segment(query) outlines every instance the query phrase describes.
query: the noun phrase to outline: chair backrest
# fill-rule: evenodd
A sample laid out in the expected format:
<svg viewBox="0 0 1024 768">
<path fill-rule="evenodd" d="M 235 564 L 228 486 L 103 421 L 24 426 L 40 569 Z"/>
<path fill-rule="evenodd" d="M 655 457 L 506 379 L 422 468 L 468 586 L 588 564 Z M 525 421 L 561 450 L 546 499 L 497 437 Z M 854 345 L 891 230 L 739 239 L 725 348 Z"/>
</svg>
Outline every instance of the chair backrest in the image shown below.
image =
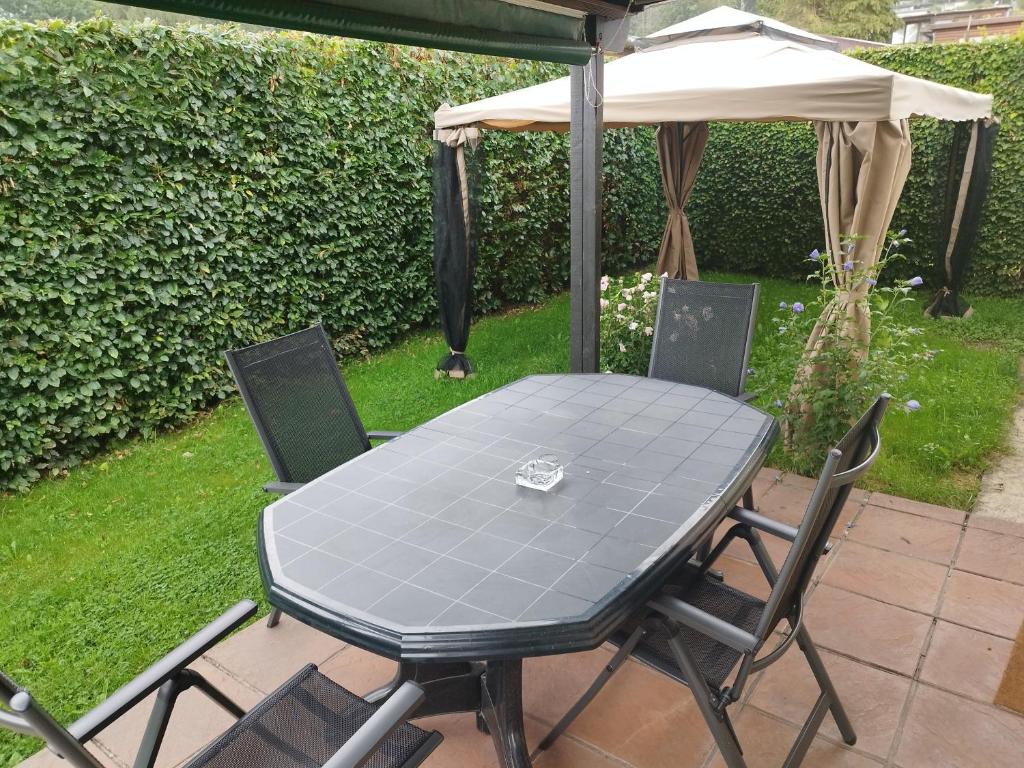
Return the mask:
<svg viewBox="0 0 1024 768">
<path fill-rule="evenodd" d="M 321 325 L 317 324 L 311 328 L 248 347 L 224 352 L 226 359 L 278 479 L 283 482 L 305 483 L 370 449 L 368 437 L 340 373 L 328 339 Z"/>
<path fill-rule="evenodd" d="M 653 378 L 710 388 L 734 397 L 743 393 L 754 329 L 760 284 L 731 284 L 662 278 L 654 339 L 648 375 Z"/>
<path fill-rule="evenodd" d="M 781 568 L 756 633 L 762 639 L 767 638 L 779 622 L 796 611 L 809 584 L 829 538 L 856 480 L 868 470 L 878 456 L 881 446 L 879 426 L 889 401 L 889 395 L 883 393 L 829 453 L 798 530 L 796 538 Z"/>
<path fill-rule="evenodd" d="M 44 740 L 52 751 L 64 758 L 75 768 L 102 768 L 101 764 L 75 737 L 59 724 L 25 691 L 16 684 L 0 670 L 0 729 L 4 729 Z"/>
</svg>

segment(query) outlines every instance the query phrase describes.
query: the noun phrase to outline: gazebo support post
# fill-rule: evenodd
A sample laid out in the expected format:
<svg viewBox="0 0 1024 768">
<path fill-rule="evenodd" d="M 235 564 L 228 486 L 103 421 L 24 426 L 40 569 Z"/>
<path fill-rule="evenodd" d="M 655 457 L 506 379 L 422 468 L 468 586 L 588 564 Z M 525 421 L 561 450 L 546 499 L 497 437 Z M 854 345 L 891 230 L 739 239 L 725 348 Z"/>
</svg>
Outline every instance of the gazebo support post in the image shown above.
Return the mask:
<svg viewBox="0 0 1024 768">
<path fill-rule="evenodd" d="M 573 373 L 592 373 L 598 370 L 600 349 L 599 312 L 601 261 L 603 107 L 602 103 L 604 58 L 601 50 L 596 50 L 586 66 L 571 66 L 570 142 L 570 226 L 571 230 L 570 311 L 570 366 Z"/>
</svg>

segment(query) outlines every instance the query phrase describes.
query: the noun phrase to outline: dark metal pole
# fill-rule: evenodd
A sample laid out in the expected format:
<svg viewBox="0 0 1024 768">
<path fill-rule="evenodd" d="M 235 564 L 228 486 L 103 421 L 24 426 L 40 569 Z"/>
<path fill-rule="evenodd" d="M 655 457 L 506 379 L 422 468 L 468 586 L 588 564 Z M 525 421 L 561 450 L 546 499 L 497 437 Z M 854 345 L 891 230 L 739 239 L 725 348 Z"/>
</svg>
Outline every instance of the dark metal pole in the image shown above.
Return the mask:
<svg viewBox="0 0 1024 768">
<path fill-rule="evenodd" d="M 603 53 L 596 50 L 587 66 L 571 66 L 571 138 L 570 177 L 571 195 L 571 274 L 570 368 L 573 373 L 589 373 L 598 371 L 600 346 L 599 327 L 599 310 L 601 263 L 602 164 L 603 122 Z"/>
</svg>

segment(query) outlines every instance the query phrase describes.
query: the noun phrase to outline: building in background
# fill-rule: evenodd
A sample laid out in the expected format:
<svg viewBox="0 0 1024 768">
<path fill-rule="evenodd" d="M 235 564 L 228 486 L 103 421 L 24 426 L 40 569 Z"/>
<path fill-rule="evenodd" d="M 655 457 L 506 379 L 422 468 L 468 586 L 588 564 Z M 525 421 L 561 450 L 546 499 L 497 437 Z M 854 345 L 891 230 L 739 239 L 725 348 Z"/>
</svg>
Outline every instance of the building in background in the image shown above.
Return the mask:
<svg viewBox="0 0 1024 768">
<path fill-rule="evenodd" d="M 918 4 L 896 4 L 895 13 L 904 26 L 893 34 L 893 43 L 937 43 L 973 40 L 994 36 L 1008 36 L 1016 34 L 1024 28 L 1024 14 L 1015 10 L 1013 4 L 1008 2 L 969 8 L 967 1 L 927 7 Z"/>
</svg>

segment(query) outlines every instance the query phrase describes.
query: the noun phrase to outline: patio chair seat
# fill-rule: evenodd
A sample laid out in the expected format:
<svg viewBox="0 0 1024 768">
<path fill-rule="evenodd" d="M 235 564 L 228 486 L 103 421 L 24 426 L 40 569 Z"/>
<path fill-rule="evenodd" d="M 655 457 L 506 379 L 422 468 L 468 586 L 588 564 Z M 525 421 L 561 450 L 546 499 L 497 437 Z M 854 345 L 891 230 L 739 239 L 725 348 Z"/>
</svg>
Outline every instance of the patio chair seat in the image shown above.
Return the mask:
<svg viewBox="0 0 1024 768">
<path fill-rule="evenodd" d="M 321 768 L 369 719 L 378 709 L 321 674 L 314 665 L 307 665 L 185 765 L 189 768 Z M 405 722 L 398 726 L 385 740 L 366 765 L 370 768 L 393 768 L 418 764 L 417 753 L 422 760 L 431 749 L 436 735 Z"/>
<path fill-rule="evenodd" d="M 696 578 L 684 587 L 666 590 L 688 603 L 747 632 L 754 633 L 766 606 L 763 601 L 727 585 L 713 575 L 705 574 Z M 705 634 L 681 625 L 679 631 L 684 643 L 692 652 L 696 665 L 710 686 L 720 687 L 742 656 L 741 652 L 719 642 Z M 648 631 L 632 651 L 633 657 L 684 684 L 688 684 L 669 646 L 670 629 L 664 621 L 648 622 Z M 632 632 L 622 631 L 612 637 L 611 642 L 621 647 L 628 639 Z"/>
</svg>

